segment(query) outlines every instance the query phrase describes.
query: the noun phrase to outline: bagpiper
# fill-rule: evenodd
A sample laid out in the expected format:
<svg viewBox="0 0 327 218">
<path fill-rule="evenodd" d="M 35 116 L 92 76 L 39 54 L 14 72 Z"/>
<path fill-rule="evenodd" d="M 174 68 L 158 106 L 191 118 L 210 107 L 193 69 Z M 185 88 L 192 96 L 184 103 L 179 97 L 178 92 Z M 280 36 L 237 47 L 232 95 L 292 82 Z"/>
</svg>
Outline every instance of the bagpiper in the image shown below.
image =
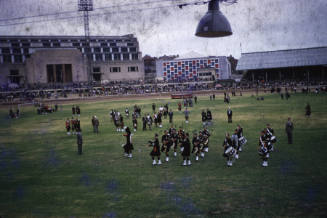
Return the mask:
<svg viewBox="0 0 327 218">
<path fill-rule="evenodd" d="M 235 129 L 234 133 L 231 137 L 232 143 L 232 145 L 235 150 L 235 159 L 239 159 L 239 141 L 237 133 L 238 133 L 237 129 Z"/>
<path fill-rule="evenodd" d="M 122 136 L 125 136 L 126 138 L 126 144 L 123 145 L 124 150 L 125 154 L 126 157 L 131 158 L 132 158 L 132 152 L 133 148 L 132 139 L 132 135 L 130 130 L 129 127 L 126 127 L 125 130 L 126 133 Z"/>
<path fill-rule="evenodd" d="M 194 132 L 192 142 L 193 146 L 192 153 L 194 153 L 196 157 L 195 158 L 196 161 L 200 160 L 199 159 L 200 150 L 201 150 L 200 140 L 196 132 L 195 134 Z"/>
<path fill-rule="evenodd" d="M 233 162 L 233 159 L 235 155 L 235 150 L 232 145 L 232 141 L 230 137 L 229 133 L 226 133 L 226 136 L 223 143 L 224 152 L 223 153 L 223 157 L 226 157 L 227 161 L 227 166 L 232 166 Z"/>
<path fill-rule="evenodd" d="M 181 146 L 182 153 L 183 159 L 183 163 L 182 165 L 184 166 L 189 165 L 187 166 L 191 165 L 190 157 L 191 147 L 190 141 L 189 139 L 189 135 L 190 134 L 186 133 L 182 141 Z"/>
<path fill-rule="evenodd" d="M 259 138 L 259 148 L 258 152 L 261 157 L 263 161 L 262 165 L 263 167 L 267 167 L 268 165 L 269 152 L 268 147 L 268 141 L 266 140 L 265 131 L 261 131 L 261 134 Z"/>
<path fill-rule="evenodd" d="M 135 114 L 132 115 L 132 120 L 134 131 L 135 133 L 137 130 L 137 118 Z"/>
<path fill-rule="evenodd" d="M 71 135 L 70 131 L 71 127 L 69 118 L 67 118 L 67 120 L 65 122 L 65 126 L 67 131 L 67 135 Z"/>
<path fill-rule="evenodd" d="M 154 147 L 153 148 L 151 152 L 150 151 L 150 156 L 151 156 L 153 161 L 152 165 L 156 165 L 156 164 L 160 165 L 162 164 L 160 158 L 160 146 L 158 138 L 158 134 L 156 132 L 155 137 L 155 138 L 153 142 L 151 141 L 149 141 L 150 146 Z M 158 163 L 156 162 L 155 157 L 157 157 L 158 161 Z"/>
<path fill-rule="evenodd" d="M 165 152 L 166 156 L 166 162 L 170 161 L 169 160 L 169 152 L 172 142 L 171 144 L 170 134 L 169 136 L 167 129 L 166 131 L 165 129 L 164 134 L 162 137 L 162 143 L 161 152 Z"/>
</svg>

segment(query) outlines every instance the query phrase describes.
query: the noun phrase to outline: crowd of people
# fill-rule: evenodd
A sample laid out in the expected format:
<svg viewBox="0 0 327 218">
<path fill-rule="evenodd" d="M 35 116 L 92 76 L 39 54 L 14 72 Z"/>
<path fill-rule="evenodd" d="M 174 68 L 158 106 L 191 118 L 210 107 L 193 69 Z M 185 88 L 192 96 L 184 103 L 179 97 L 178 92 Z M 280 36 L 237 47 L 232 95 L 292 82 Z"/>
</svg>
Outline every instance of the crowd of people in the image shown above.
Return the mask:
<svg viewBox="0 0 327 218">
<path fill-rule="evenodd" d="M 53 99 L 75 97 L 84 98 L 100 96 L 125 95 L 138 95 L 153 94 L 168 93 L 181 92 L 204 91 L 221 89 L 235 96 L 238 92 L 241 96 L 243 91 L 250 90 L 262 90 L 265 92 L 274 92 L 281 93 L 283 89 L 287 90 L 289 92 L 294 92 L 301 91 L 305 93 L 312 91 L 316 93 L 323 92 L 327 92 L 327 84 L 323 82 L 317 82 L 311 81 L 310 83 L 304 82 L 298 82 L 292 81 L 286 82 L 282 81 L 268 82 L 258 82 L 243 81 L 240 83 L 227 83 L 222 85 L 216 82 L 178 82 L 174 83 L 164 82 L 146 83 L 139 81 L 113 81 L 101 84 L 89 83 L 56 84 L 37 84 L 26 87 L 15 88 L 3 87 L 0 90 L 0 101 L 4 102 L 21 101 L 32 101 L 39 98 L 44 98 Z M 226 96 L 226 101 L 230 100 L 230 96 Z M 219 84 L 219 88 L 216 87 Z"/>
</svg>

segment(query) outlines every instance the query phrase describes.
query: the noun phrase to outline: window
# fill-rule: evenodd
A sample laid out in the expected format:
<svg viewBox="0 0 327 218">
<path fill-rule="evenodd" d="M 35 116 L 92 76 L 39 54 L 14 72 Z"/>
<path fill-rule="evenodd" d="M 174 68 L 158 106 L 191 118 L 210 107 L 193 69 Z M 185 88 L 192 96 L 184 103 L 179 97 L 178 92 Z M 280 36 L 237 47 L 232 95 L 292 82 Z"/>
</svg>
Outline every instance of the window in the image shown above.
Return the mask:
<svg viewBox="0 0 327 218">
<path fill-rule="evenodd" d="M 80 45 L 80 43 L 73 43 L 74 48 L 75 47 L 79 47 Z"/>
<path fill-rule="evenodd" d="M 60 47 L 60 43 L 58 42 L 54 42 L 53 45 L 53 47 Z"/>
<path fill-rule="evenodd" d="M 129 60 L 129 54 L 128 53 L 124 53 L 123 56 L 123 60 Z"/>
<path fill-rule="evenodd" d="M 127 43 L 127 46 L 134 46 L 134 44 L 132 43 Z"/>
<path fill-rule="evenodd" d="M 29 47 L 30 45 L 30 43 L 23 43 L 22 46 L 25 47 Z"/>
<path fill-rule="evenodd" d="M 84 48 L 84 52 L 89 53 L 91 52 L 91 48 L 87 47 L 88 48 Z"/>
<path fill-rule="evenodd" d="M 72 65 L 70 64 L 55 64 L 57 65 L 52 64 L 46 66 L 47 74 L 47 79 L 48 83 L 65 83 L 72 82 Z"/>
<path fill-rule="evenodd" d="M 127 52 L 127 50 L 128 52 L 127 47 L 121 47 L 121 52 Z"/>
<path fill-rule="evenodd" d="M 20 84 L 20 81 L 19 70 L 10 70 L 10 79 L 11 83 L 13 83 Z"/>
<path fill-rule="evenodd" d="M 11 63 L 11 55 L 4 55 L 3 58 L 3 62 L 6 63 Z"/>
<path fill-rule="evenodd" d="M 10 54 L 10 49 L 8 48 L 2 48 L 2 53 L 5 54 Z"/>
<path fill-rule="evenodd" d="M 21 49 L 19 48 L 14 48 L 13 51 L 14 54 L 21 54 Z"/>
<path fill-rule="evenodd" d="M 20 47 L 20 44 L 18 43 L 12 43 L 12 47 Z"/>
<path fill-rule="evenodd" d="M 136 52 L 136 47 L 130 47 L 130 52 Z"/>
<path fill-rule="evenodd" d="M 118 47 L 113 47 L 112 50 L 112 52 L 119 52 L 119 51 Z"/>
<path fill-rule="evenodd" d="M 128 72 L 138 72 L 138 66 L 130 66 L 132 67 L 128 67 Z"/>
<path fill-rule="evenodd" d="M 10 70 L 10 74 L 11 76 L 15 76 L 19 75 L 19 70 Z"/>
<path fill-rule="evenodd" d="M 97 54 L 95 55 L 96 61 L 102 61 L 103 59 L 102 58 L 102 54 Z"/>
<path fill-rule="evenodd" d="M 93 70 L 94 73 L 100 73 L 100 67 L 94 67 Z"/>
<path fill-rule="evenodd" d="M 121 55 L 116 53 L 115 55 L 114 53 L 114 60 L 121 60 Z"/>
<path fill-rule="evenodd" d="M 29 54 L 29 49 L 28 48 L 24 48 L 23 51 L 24 54 Z"/>
<path fill-rule="evenodd" d="M 15 63 L 22 63 L 23 62 L 22 55 L 15 55 L 14 58 Z"/>
<path fill-rule="evenodd" d="M 101 43 L 101 46 L 104 47 L 108 47 L 108 44 L 106 43 Z"/>
<path fill-rule="evenodd" d="M 110 70 L 110 72 L 115 72 L 113 73 L 117 72 L 121 72 L 121 68 L 119 67 L 111 67 Z"/>
<path fill-rule="evenodd" d="M 137 53 L 133 53 L 132 56 L 132 60 L 138 60 L 138 54 Z"/>
<path fill-rule="evenodd" d="M 113 47 L 117 46 L 117 44 L 115 43 L 110 43 L 110 46 Z"/>
<path fill-rule="evenodd" d="M 103 48 L 103 51 L 109 53 L 110 52 L 110 48 Z"/>
<path fill-rule="evenodd" d="M 101 52 L 101 48 L 99 47 L 95 47 L 94 50 L 95 53 L 100 53 Z"/>
<path fill-rule="evenodd" d="M 52 45 L 48 42 L 44 43 L 43 42 L 43 47 L 50 47 Z"/>
<path fill-rule="evenodd" d="M 110 54 L 105 54 L 105 60 L 107 61 L 111 61 L 112 59 L 112 55 Z"/>
</svg>

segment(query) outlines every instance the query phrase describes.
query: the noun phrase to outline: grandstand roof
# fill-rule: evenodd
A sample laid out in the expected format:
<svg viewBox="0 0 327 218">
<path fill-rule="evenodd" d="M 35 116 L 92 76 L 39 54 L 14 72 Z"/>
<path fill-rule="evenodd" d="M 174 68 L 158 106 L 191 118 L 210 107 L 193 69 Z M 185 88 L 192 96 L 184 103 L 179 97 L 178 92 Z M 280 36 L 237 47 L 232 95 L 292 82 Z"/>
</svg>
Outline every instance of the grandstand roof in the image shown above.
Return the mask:
<svg viewBox="0 0 327 218">
<path fill-rule="evenodd" d="M 242 71 L 243 70 L 252 70 L 267 69 L 280 68 L 295 67 L 314 66 L 327 65 L 327 47 L 317 47 L 315 48 L 296 49 L 290 50 L 283 50 L 262 52 L 246 53 L 242 53 L 241 57 L 238 63 L 236 70 Z"/>
</svg>

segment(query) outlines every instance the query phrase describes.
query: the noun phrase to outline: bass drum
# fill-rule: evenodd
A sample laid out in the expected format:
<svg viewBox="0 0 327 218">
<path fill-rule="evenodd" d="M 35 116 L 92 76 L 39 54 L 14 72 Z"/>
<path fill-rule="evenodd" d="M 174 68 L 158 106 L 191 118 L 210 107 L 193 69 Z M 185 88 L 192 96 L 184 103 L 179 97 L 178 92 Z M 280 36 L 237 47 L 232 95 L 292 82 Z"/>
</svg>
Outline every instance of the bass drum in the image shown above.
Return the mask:
<svg viewBox="0 0 327 218">
<path fill-rule="evenodd" d="M 229 147 L 228 147 L 224 153 L 229 156 L 233 156 L 235 153 L 235 149 L 231 146 Z"/>
<path fill-rule="evenodd" d="M 271 143 L 276 143 L 277 139 L 276 140 L 276 136 L 272 136 L 270 139 Z"/>
<path fill-rule="evenodd" d="M 268 149 L 266 147 L 262 146 L 259 150 L 259 152 L 258 150 L 259 155 L 263 156 L 267 154 L 268 153 Z"/>
</svg>

